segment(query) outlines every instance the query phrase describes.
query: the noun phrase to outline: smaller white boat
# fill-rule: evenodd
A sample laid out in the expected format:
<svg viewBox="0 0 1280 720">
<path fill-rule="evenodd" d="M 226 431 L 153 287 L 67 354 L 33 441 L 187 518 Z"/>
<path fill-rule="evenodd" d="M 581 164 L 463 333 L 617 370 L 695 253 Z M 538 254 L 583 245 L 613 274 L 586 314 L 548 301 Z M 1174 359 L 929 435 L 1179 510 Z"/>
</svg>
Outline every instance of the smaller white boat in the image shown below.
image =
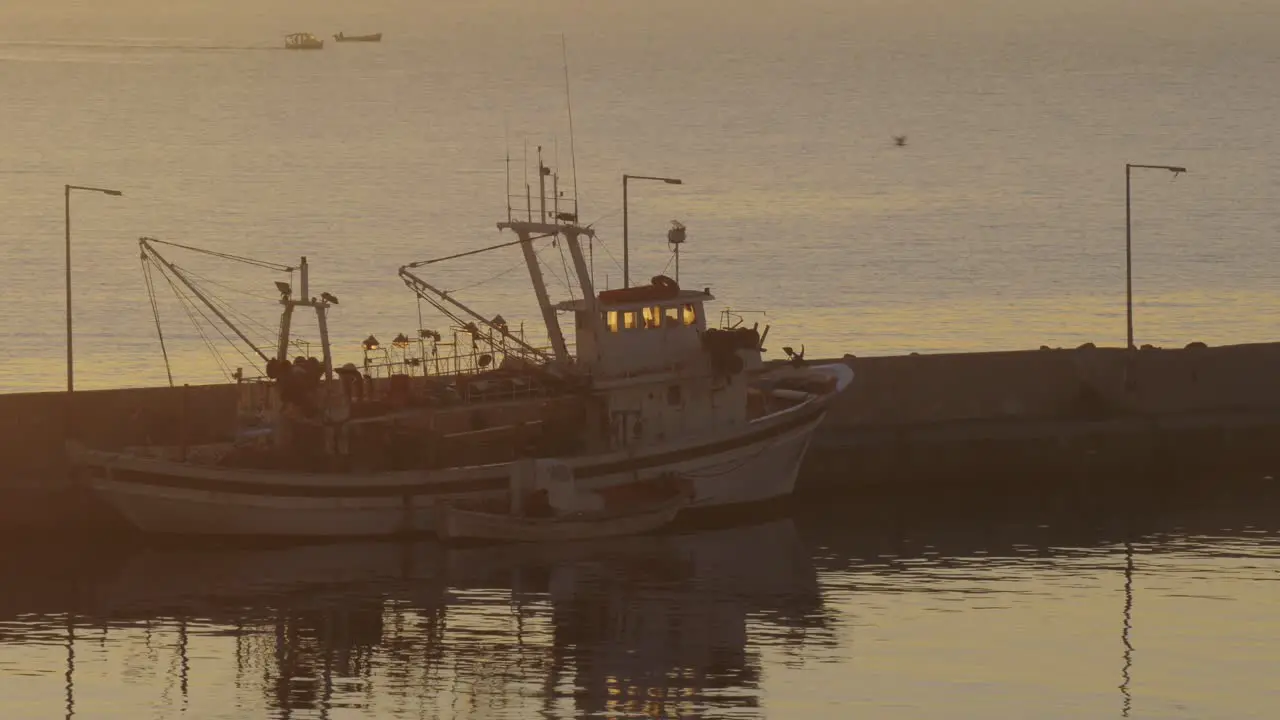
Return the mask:
<svg viewBox="0 0 1280 720">
<path fill-rule="evenodd" d="M 554 461 L 525 460 L 513 464 L 508 502 L 484 505 L 476 503 L 461 504 L 445 503 L 438 508 L 435 529 L 438 536 L 445 541 L 553 542 L 636 535 L 658 530 L 672 523 L 693 498 L 693 483 L 672 475 L 618 492 L 581 492 L 575 486 L 571 469 L 565 464 Z"/>
<path fill-rule="evenodd" d="M 358 35 L 346 35 L 342 31 L 332 36 L 338 42 L 380 42 L 382 38 L 382 33 L 380 32 L 370 34 Z"/>
</svg>

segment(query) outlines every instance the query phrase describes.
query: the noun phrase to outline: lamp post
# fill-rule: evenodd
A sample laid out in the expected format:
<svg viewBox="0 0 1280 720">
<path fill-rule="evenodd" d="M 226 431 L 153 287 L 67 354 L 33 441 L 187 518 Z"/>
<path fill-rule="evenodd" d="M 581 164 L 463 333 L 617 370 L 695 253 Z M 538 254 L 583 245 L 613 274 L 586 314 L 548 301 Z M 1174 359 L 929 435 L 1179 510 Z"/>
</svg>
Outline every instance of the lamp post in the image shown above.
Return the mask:
<svg viewBox="0 0 1280 720">
<path fill-rule="evenodd" d="M 1134 350 L 1132 280 L 1131 185 L 1130 178 L 1132 169 L 1148 169 L 1165 170 L 1173 173 L 1175 177 L 1180 173 L 1188 172 L 1185 167 L 1164 165 L 1138 164 L 1132 164 L 1126 163 L 1126 170 L 1126 302 L 1127 324 L 1127 350 Z"/>
<path fill-rule="evenodd" d="M 71 225 L 70 202 L 72 190 L 94 192 L 114 196 L 123 196 L 122 192 L 118 190 L 94 187 L 71 185 L 67 184 L 64 190 L 65 224 L 65 259 L 66 317 L 67 385 L 67 393 L 74 392 L 73 353 L 72 287 L 71 260 Z"/>
<path fill-rule="evenodd" d="M 664 177 L 631 175 L 622 174 L 623 198 L 623 250 L 624 258 L 623 262 L 624 282 L 624 287 L 630 287 L 629 280 L 628 203 L 627 185 L 629 180 L 642 180 L 657 181 L 675 185 L 683 184 L 681 179 Z"/>
</svg>

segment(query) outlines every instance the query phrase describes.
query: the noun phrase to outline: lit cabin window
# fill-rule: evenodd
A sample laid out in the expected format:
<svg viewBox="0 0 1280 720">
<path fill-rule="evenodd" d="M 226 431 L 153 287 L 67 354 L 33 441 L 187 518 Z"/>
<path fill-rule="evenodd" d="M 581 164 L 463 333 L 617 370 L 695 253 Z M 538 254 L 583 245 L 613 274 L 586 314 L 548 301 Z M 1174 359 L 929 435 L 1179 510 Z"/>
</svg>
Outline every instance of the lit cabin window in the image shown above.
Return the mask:
<svg viewBox="0 0 1280 720">
<path fill-rule="evenodd" d="M 668 306 L 662 309 L 664 315 L 663 326 L 670 328 L 675 328 L 681 326 L 681 313 L 679 307 Z"/>
<path fill-rule="evenodd" d="M 605 315 L 606 324 L 610 332 L 614 332 L 615 333 L 619 331 L 619 313 L 616 311 L 608 311 Z"/>
<path fill-rule="evenodd" d="M 662 315 L 660 307 L 646 307 L 642 310 L 644 326 L 646 328 L 656 328 L 661 326 Z"/>
<path fill-rule="evenodd" d="M 625 311 L 622 313 L 623 317 L 623 325 L 624 329 L 635 329 L 637 326 L 637 313 L 634 311 Z"/>
<path fill-rule="evenodd" d="M 683 324 L 687 326 L 693 326 L 696 320 L 696 314 L 694 305 L 690 304 L 685 304 L 682 309 L 682 316 Z"/>
</svg>

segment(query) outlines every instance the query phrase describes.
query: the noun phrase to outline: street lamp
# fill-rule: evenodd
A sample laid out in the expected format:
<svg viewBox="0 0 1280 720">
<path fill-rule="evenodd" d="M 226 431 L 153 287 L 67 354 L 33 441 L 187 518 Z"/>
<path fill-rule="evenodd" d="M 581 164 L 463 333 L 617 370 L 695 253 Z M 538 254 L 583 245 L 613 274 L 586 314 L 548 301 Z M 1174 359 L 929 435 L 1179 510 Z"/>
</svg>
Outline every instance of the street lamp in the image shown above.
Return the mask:
<svg viewBox="0 0 1280 720">
<path fill-rule="evenodd" d="M 72 185 L 67 184 L 64 190 L 65 222 L 65 258 L 66 316 L 67 386 L 67 393 L 74 392 L 73 359 L 73 346 L 72 335 L 73 331 L 72 312 L 71 240 L 71 226 L 70 203 L 72 190 L 94 192 L 118 197 L 124 195 L 121 191 L 103 188 Z"/>
<path fill-rule="evenodd" d="M 1127 322 L 1127 349 L 1134 350 L 1132 283 L 1132 254 L 1131 231 L 1131 187 L 1130 178 L 1132 169 L 1151 169 L 1171 171 L 1176 176 L 1187 171 L 1185 167 L 1164 165 L 1133 164 L 1126 163 L 1126 300 Z"/>
<path fill-rule="evenodd" d="M 622 174 L 623 198 L 623 250 L 624 258 L 623 262 L 624 282 L 624 288 L 629 287 L 629 258 L 627 184 L 629 180 L 646 180 L 663 182 L 667 184 L 678 185 L 682 184 L 682 179 L 651 176 L 643 176 Z"/>
</svg>

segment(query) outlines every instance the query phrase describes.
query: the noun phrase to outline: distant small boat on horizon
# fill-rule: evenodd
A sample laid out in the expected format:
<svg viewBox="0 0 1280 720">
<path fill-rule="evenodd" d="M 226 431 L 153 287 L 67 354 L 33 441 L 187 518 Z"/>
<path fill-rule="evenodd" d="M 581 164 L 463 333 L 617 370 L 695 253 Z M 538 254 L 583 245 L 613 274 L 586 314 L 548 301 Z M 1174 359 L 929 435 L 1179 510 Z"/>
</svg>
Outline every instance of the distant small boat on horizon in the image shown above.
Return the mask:
<svg viewBox="0 0 1280 720">
<path fill-rule="evenodd" d="M 380 42 L 382 38 L 382 32 L 363 35 L 345 35 L 342 31 L 332 36 L 338 42 Z"/>
<path fill-rule="evenodd" d="M 310 33 L 302 32 L 300 33 L 294 33 L 286 36 L 285 44 L 285 48 L 291 50 L 318 50 L 323 48 L 323 41 L 317 38 Z"/>
</svg>

